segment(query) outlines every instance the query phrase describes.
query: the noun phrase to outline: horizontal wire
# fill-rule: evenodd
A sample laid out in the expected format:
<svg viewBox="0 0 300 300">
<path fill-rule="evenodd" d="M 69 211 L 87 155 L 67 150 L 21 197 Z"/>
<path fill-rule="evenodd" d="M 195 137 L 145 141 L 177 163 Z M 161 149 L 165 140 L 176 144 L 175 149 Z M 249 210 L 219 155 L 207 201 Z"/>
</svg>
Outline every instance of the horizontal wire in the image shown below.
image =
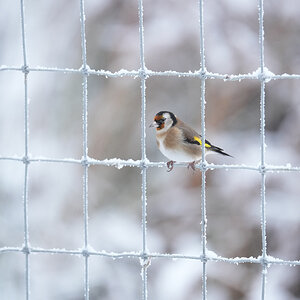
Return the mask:
<svg viewBox="0 0 300 300">
<path fill-rule="evenodd" d="M 4 247 L 0 249 L 0 253 L 5 253 L 18 252 L 22 253 L 43 254 L 61 254 L 85 256 L 98 256 L 110 258 L 114 259 L 121 258 L 134 258 L 145 259 L 145 253 L 129 252 L 115 253 L 111 252 L 90 250 L 86 249 L 71 250 L 55 248 L 51 249 L 38 248 L 32 247 L 25 248 L 15 247 Z M 229 258 L 218 256 L 214 254 L 210 256 L 209 251 L 204 259 L 212 262 L 222 262 L 236 264 L 245 263 L 249 263 L 273 265 L 279 265 L 300 266 L 300 260 L 285 260 L 268 256 L 263 260 L 261 256 L 257 257 L 241 257 Z M 178 254 L 160 253 L 148 253 L 147 257 L 151 259 L 168 258 L 175 260 L 180 259 L 195 260 L 204 261 L 202 256 Z"/>
<path fill-rule="evenodd" d="M 89 158 L 87 160 L 81 159 L 66 158 L 60 159 L 41 157 L 26 158 L 22 157 L 10 156 L 0 156 L 0 160 L 15 161 L 26 163 L 34 163 L 38 162 L 43 163 L 62 163 L 77 164 L 93 166 L 99 165 L 106 166 L 113 166 L 119 169 L 123 167 L 136 167 L 143 168 L 143 166 L 150 167 L 166 167 L 168 163 L 164 162 L 153 162 L 146 160 L 143 164 L 142 160 L 135 160 L 131 159 L 125 160 L 117 158 L 108 159 L 100 160 Z M 262 172 L 300 172 L 300 167 L 296 166 L 286 165 L 265 165 L 263 169 L 259 166 L 242 164 L 218 164 L 208 163 L 204 166 L 200 163 L 194 166 L 199 169 L 204 168 L 207 170 L 225 169 L 226 170 L 250 170 Z M 174 163 L 174 166 L 183 167 L 187 167 L 189 163 L 182 163 Z"/>
<path fill-rule="evenodd" d="M 106 70 L 95 70 L 88 67 L 85 69 L 81 67 L 77 69 L 71 68 L 42 67 L 39 66 L 37 67 L 29 67 L 25 70 L 28 72 L 49 72 L 81 74 L 84 73 L 88 75 L 93 75 L 116 78 L 117 77 L 139 77 L 143 76 L 150 77 L 154 76 L 165 77 L 186 77 L 212 79 L 218 79 L 226 81 L 238 81 L 250 79 L 255 80 L 261 80 L 262 76 L 260 72 L 254 71 L 253 73 L 241 74 L 222 74 L 210 72 L 195 71 L 181 72 L 169 70 L 170 71 L 154 71 L 147 69 L 143 72 L 139 70 L 128 70 L 122 69 L 118 71 L 114 72 Z M 263 75 L 266 81 L 272 80 L 295 79 L 300 79 L 300 74 L 269 74 L 267 73 Z M 24 68 L 15 66 L 8 66 L 2 65 L 0 67 L 0 71 L 19 71 L 24 72 Z"/>
</svg>

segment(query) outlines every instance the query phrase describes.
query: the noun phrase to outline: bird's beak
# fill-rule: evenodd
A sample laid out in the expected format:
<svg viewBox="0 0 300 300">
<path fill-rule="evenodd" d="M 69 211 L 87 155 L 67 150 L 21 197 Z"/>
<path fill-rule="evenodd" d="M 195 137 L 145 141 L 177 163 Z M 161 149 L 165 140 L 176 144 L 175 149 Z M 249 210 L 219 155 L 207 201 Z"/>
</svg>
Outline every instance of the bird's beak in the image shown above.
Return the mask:
<svg viewBox="0 0 300 300">
<path fill-rule="evenodd" d="M 153 127 L 157 128 L 159 125 L 158 126 L 157 122 L 153 121 L 155 122 L 151 123 L 149 127 Z"/>
</svg>

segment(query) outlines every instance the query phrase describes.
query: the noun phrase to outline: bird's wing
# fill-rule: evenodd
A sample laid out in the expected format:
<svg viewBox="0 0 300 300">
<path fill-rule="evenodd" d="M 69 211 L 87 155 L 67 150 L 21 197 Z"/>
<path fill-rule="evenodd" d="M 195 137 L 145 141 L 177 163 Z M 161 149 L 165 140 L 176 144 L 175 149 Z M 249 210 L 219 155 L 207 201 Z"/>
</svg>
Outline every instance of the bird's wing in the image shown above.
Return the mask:
<svg viewBox="0 0 300 300">
<path fill-rule="evenodd" d="M 181 130 L 183 134 L 183 142 L 187 143 L 188 144 L 193 144 L 199 146 L 202 144 L 201 135 L 199 134 L 193 129 L 181 121 L 178 125 L 178 128 L 181 129 Z M 205 140 L 205 146 L 206 148 L 210 148 L 213 147 L 211 143 L 209 141 Z"/>
</svg>

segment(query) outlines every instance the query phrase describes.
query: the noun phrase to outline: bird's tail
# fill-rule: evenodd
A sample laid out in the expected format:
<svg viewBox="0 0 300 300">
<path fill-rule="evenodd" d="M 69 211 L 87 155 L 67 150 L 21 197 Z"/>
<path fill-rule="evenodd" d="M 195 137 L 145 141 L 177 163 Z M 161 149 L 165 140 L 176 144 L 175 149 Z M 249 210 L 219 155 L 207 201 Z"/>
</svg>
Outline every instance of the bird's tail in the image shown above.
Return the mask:
<svg viewBox="0 0 300 300">
<path fill-rule="evenodd" d="M 234 157 L 225 152 L 224 151 L 223 149 L 215 146 L 213 146 L 209 149 L 212 151 L 220 154 L 225 156 Z"/>
</svg>

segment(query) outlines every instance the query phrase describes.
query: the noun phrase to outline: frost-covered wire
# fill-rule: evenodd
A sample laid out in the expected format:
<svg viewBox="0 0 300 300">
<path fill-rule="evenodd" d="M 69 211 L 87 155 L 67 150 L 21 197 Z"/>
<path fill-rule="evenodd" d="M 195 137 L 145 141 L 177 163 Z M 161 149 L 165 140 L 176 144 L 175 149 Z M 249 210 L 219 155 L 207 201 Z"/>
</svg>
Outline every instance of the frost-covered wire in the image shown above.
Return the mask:
<svg viewBox="0 0 300 300">
<path fill-rule="evenodd" d="M 296 266 L 300 266 L 300 260 L 285 260 L 277 258 L 267 255 L 264 261 L 262 263 L 262 256 L 254 257 L 237 257 L 231 258 L 223 257 L 218 255 L 212 251 L 206 249 L 206 255 L 205 260 L 202 255 L 186 255 L 182 254 L 160 253 L 156 253 L 148 252 L 148 257 L 152 259 L 160 259 L 164 258 L 171 259 L 196 260 L 198 261 L 225 262 L 233 264 L 242 264 L 247 263 L 258 264 L 277 265 Z M 144 259 L 144 255 L 140 252 L 121 252 L 117 253 L 113 252 L 99 251 L 94 250 L 90 247 L 87 249 L 69 249 L 55 248 L 49 249 L 37 247 L 31 247 L 27 249 L 30 253 L 51 254 L 73 255 L 84 256 L 97 256 L 110 258 L 114 260 L 115 259 L 129 258 L 132 259 Z M 24 248 L 14 247 L 0 247 L 0 253 L 20 252 L 24 252 Z"/>
<path fill-rule="evenodd" d="M 149 261 L 147 245 L 147 218 L 146 220 L 147 212 L 146 210 L 147 206 L 146 188 L 147 182 L 147 168 L 146 164 L 147 159 L 146 154 L 146 95 L 146 74 L 145 76 L 146 68 L 145 64 L 144 43 L 144 27 L 143 4 L 143 0 L 138 0 L 139 32 L 140 67 L 139 74 L 141 82 L 141 151 L 142 155 L 141 160 L 141 164 L 142 186 L 141 185 L 142 193 L 141 199 L 142 201 L 142 251 L 141 264 L 142 270 L 141 270 L 143 286 L 143 300 L 147 300 L 148 296 L 148 281 L 147 277 L 148 271 Z"/>
<path fill-rule="evenodd" d="M 227 81 L 261 80 L 261 73 L 260 68 L 251 73 L 243 74 L 223 74 L 212 72 L 206 71 L 204 75 L 201 70 L 191 71 L 185 72 L 171 71 L 173 70 L 165 71 L 155 71 L 148 69 L 144 69 L 144 77 L 177 77 L 179 78 L 184 77 L 199 78 L 204 77 L 207 79 L 217 79 Z M 127 77 L 140 78 L 140 70 L 130 70 L 122 69 L 118 71 L 114 72 L 107 70 L 96 70 L 88 68 L 85 72 L 88 75 L 105 76 L 103 77 L 112 78 Z M 63 68 L 45 67 L 40 66 L 36 67 L 27 67 L 28 72 L 51 72 L 68 74 L 68 73 L 81 75 L 83 71 L 82 67 L 78 69 L 70 68 Z M 300 79 L 300 74 L 274 74 L 265 67 L 264 69 L 263 76 L 266 81 L 275 80 L 296 79 Z M 0 65 L 0 71 L 22 71 L 23 67 Z"/>
<path fill-rule="evenodd" d="M 24 245 L 22 250 L 25 255 L 25 287 L 26 299 L 29 300 L 30 290 L 30 272 L 29 245 L 29 240 L 28 217 L 28 175 L 29 163 L 28 159 L 29 147 L 29 126 L 28 103 L 28 74 L 29 74 L 27 62 L 26 42 L 25 31 L 25 9 L 24 0 L 20 0 L 21 29 L 22 52 L 23 54 L 23 65 L 21 69 L 24 75 L 24 156 L 23 161 L 25 166 L 24 171 L 24 181 L 23 200 L 23 204 L 24 228 Z"/>
<path fill-rule="evenodd" d="M 201 195 L 201 229 L 202 251 L 202 300 L 206 300 L 207 296 L 207 270 L 206 266 L 207 262 L 206 256 L 207 250 L 206 251 L 207 238 L 207 234 L 206 230 L 207 226 L 206 207 L 206 172 L 205 147 L 205 106 L 206 102 L 205 97 L 206 70 L 205 63 L 205 58 L 204 35 L 204 25 L 203 0 L 199 0 L 199 14 L 200 48 L 200 60 L 201 66 L 200 70 L 201 90 L 201 119 L 202 153 L 202 166 L 201 170 L 202 174 Z"/>
<path fill-rule="evenodd" d="M 265 160 L 265 150 L 266 146 L 265 129 L 265 82 L 266 80 L 264 76 L 265 67 L 264 50 L 264 0 L 258 0 L 259 26 L 259 35 L 260 57 L 260 78 L 261 82 L 260 103 L 260 138 L 261 146 L 260 144 L 261 154 L 260 170 L 261 174 L 261 218 L 262 252 L 262 280 L 261 295 L 261 299 L 264 300 L 266 296 L 266 290 L 267 272 L 268 264 L 266 263 L 267 251 L 266 218 L 266 189 L 265 185 L 266 183 Z"/>
<path fill-rule="evenodd" d="M 90 166 L 93 165 L 100 165 L 110 167 L 114 167 L 118 169 L 122 169 L 124 167 L 135 167 L 142 168 L 143 166 L 150 167 L 166 167 L 166 162 L 152 162 L 146 159 L 145 161 L 139 160 L 128 159 L 126 160 L 118 158 L 99 160 L 91 158 L 87 158 L 87 160 L 70 158 L 65 158 L 57 159 L 59 158 L 36 157 L 30 157 L 26 160 L 24 157 L 12 156 L 0 156 L 0 160 L 4 160 L 11 161 L 27 163 L 50 163 L 73 164 L 86 164 Z M 230 170 L 248 170 L 261 172 L 261 165 L 231 164 L 222 164 L 206 163 L 205 168 L 211 170 L 221 169 Z M 293 166 L 289 163 L 285 165 L 271 165 L 265 164 L 264 170 L 266 173 L 271 172 L 281 173 L 284 172 L 300 172 L 300 167 Z M 182 167 L 186 167 L 189 165 L 186 163 L 175 162 L 173 166 Z M 200 163 L 194 166 L 199 169 L 203 168 L 203 165 Z"/>
<path fill-rule="evenodd" d="M 84 0 L 80 0 L 80 14 L 81 36 L 82 67 L 81 69 L 82 75 L 82 101 L 83 139 L 83 160 L 82 158 L 83 166 L 83 204 L 84 226 L 84 247 L 85 251 L 83 251 L 84 261 L 84 296 L 85 300 L 89 300 L 89 257 L 87 249 L 88 249 L 88 168 L 89 166 L 87 162 L 88 156 L 88 119 L 87 121 L 88 113 L 88 99 L 87 95 L 88 91 L 88 74 L 87 72 L 88 68 L 87 63 L 86 44 L 85 23 L 85 19 Z"/>
</svg>

